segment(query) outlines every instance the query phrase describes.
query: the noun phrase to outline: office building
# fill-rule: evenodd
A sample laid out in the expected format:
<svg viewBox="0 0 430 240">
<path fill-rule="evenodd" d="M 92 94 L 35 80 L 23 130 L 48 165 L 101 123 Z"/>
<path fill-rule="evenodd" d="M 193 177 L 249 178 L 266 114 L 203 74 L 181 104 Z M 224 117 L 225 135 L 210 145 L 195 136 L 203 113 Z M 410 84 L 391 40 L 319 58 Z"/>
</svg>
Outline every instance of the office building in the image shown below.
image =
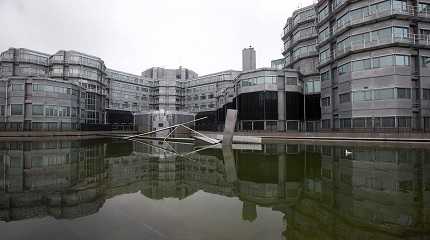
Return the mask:
<svg viewBox="0 0 430 240">
<path fill-rule="evenodd" d="M 197 78 L 198 74 L 191 70 L 184 68 L 180 67 L 177 69 L 167 69 L 158 67 L 154 67 L 147 70 L 142 73 L 143 77 L 149 78 L 152 83 L 153 89 L 153 98 L 150 104 L 151 109 L 156 110 L 162 109 L 172 111 L 179 111 L 184 110 L 185 106 L 185 89 L 186 81 Z"/>
<path fill-rule="evenodd" d="M 256 68 L 256 53 L 253 47 L 250 46 L 249 48 L 246 48 L 242 50 L 242 71 L 246 71 L 255 70 Z"/>
<path fill-rule="evenodd" d="M 321 114 L 320 105 L 320 75 L 318 69 L 317 35 L 316 24 L 317 23 L 316 16 L 315 5 L 312 5 L 298 10 L 293 13 L 292 17 L 288 18 L 285 26 L 283 30 L 283 34 L 282 39 L 284 43 L 284 48 L 282 53 L 285 59 L 285 69 L 295 69 L 299 71 L 304 84 L 302 92 L 305 96 L 303 100 L 306 113 L 303 119 L 304 123 L 302 129 L 307 131 L 314 130 L 319 130 Z"/>
<path fill-rule="evenodd" d="M 133 113 L 149 111 L 150 109 L 150 103 L 152 100 L 152 87 L 150 79 L 141 76 L 110 69 L 106 69 L 107 77 L 107 83 L 109 87 L 108 98 L 108 102 L 106 110 L 106 123 L 133 123 Z"/>
<path fill-rule="evenodd" d="M 229 70 L 198 77 L 194 79 L 186 81 L 186 102 L 185 109 L 197 115 L 196 118 L 200 118 L 207 117 L 206 121 L 196 122 L 198 128 L 204 130 L 214 130 L 221 129 L 225 118 L 223 108 L 225 104 L 229 102 L 228 93 L 226 97 L 226 90 L 231 88 L 230 99 L 233 98 L 232 94 L 234 94 L 234 80 L 240 72 L 233 70 Z"/>
<path fill-rule="evenodd" d="M 105 114 L 105 110 L 107 103 L 107 92 L 106 67 L 104 63 L 100 58 L 75 51 L 66 51 L 62 50 L 49 57 L 49 77 L 53 79 L 63 80 L 76 85 L 79 85 L 85 90 L 81 93 L 85 95 L 85 112 L 81 112 L 81 120 L 82 118 L 86 124 L 100 124 L 104 123 Z"/>
<path fill-rule="evenodd" d="M 296 11 L 288 21 L 284 33 L 286 67 L 292 67 L 304 72 L 304 81 L 307 82 L 306 75 L 314 77 L 315 72 L 320 75 L 321 85 L 314 80 L 314 91 L 321 89 L 321 129 L 363 131 L 420 130 L 429 128 L 430 124 L 430 81 L 427 61 L 430 59 L 429 36 L 430 3 L 423 1 L 390 0 L 378 1 L 321 0 L 314 5 Z M 316 69 L 305 69 L 310 63 L 299 67 L 295 65 L 303 59 L 315 63 Z"/>
</svg>

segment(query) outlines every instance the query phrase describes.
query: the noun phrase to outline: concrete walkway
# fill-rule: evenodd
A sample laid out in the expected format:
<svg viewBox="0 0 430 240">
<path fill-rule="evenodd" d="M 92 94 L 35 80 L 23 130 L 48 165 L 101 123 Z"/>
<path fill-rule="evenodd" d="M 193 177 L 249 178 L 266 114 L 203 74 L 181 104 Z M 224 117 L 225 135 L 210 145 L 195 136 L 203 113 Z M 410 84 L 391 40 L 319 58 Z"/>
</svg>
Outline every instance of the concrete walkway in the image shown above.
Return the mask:
<svg viewBox="0 0 430 240">
<path fill-rule="evenodd" d="M 54 138 L 52 137 L 65 139 L 70 138 L 97 138 L 115 136 L 115 135 L 120 136 L 128 135 L 133 134 L 138 134 L 134 131 L 42 131 L 20 132 L 9 132 L 5 131 L 0 133 L 0 140 L 28 140 L 41 139 Z"/>
<path fill-rule="evenodd" d="M 257 132 L 235 132 L 234 135 L 239 136 L 261 137 L 263 141 L 266 140 L 315 140 L 338 141 L 364 141 L 387 142 L 430 142 L 430 133 L 357 133 L 335 132 L 325 132 L 311 133 L 289 132 Z M 223 134 L 220 132 L 203 132 L 204 134 L 211 135 L 216 135 Z"/>
</svg>

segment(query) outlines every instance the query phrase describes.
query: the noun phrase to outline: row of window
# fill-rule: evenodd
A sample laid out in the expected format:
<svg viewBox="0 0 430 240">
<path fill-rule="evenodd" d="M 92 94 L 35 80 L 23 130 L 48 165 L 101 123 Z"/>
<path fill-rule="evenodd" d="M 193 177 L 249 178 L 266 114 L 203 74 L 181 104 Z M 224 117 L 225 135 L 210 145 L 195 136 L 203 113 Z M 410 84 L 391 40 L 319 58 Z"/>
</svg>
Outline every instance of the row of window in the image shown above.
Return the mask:
<svg viewBox="0 0 430 240">
<path fill-rule="evenodd" d="M 138 86 L 131 84 L 117 82 L 115 81 L 116 82 L 111 82 L 111 88 L 113 89 L 120 90 L 124 90 L 124 89 L 136 91 L 149 92 L 149 88 L 140 86 Z"/>
<path fill-rule="evenodd" d="M 386 88 L 382 89 L 362 90 L 352 92 L 352 99 L 351 96 L 351 92 L 339 94 L 339 103 L 342 104 L 351 102 L 351 99 L 355 103 L 367 101 L 387 100 L 392 99 L 411 99 L 412 93 L 410 88 Z M 330 101 L 330 97 L 326 97 L 321 99 L 321 103 L 322 107 L 326 107 L 330 106 L 331 102 Z M 430 100 L 430 89 L 423 89 L 423 100 Z"/>
<path fill-rule="evenodd" d="M 76 55 L 69 55 L 67 59 L 71 62 L 84 65 L 91 66 L 97 68 L 101 68 L 102 65 L 99 61 L 92 59 L 88 57 Z M 59 62 L 59 61 L 63 61 L 64 59 L 63 55 L 55 55 L 50 58 L 53 60 Z"/>
<path fill-rule="evenodd" d="M 20 53 L 17 57 L 18 61 L 26 62 L 30 62 L 47 65 L 48 61 L 48 57 L 44 56 L 37 55 L 28 53 Z"/>
<path fill-rule="evenodd" d="M 213 93 L 211 93 L 207 95 L 204 94 L 200 95 L 200 98 L 199 97 L 199 95 L 194 95 L 193 97 L 189 96 L 187 98 L 188 101 L 194 100 L 195 101 L 201 99 L 199 100 L 213 99 L 215 98 Z"/>
<path fill-rule="evenodd" d="M 43 84 L 33 84 L 32 87 L 33 92 L 41 92 L 58 93 L 76 96 L 79 96 L 79 92 L 78 90 L 64 87 L 61 87 Z"/>
<path fill-rule="evenodd" d="M 382 68 L 390 66 L 410 66 L 410 56 L 406 55 L 395 54 L 393 55 L 382 56 L 365 59 L 357 60 L 340 65 L 337 69 L 339 75 L 345 74 L 352 71 L 352 72 L 366 70 L 371 69 Z"/>
<path fill-rule="evenodd" d="M 216 106 L 216 105 L 212 103 L 207 105 L 206 104 L 202 104 L 202 105 L 195 104 L 192 109 L 194 111 L 204 110 L 211 109 L 215 108 Z"/>
<path fill-rule="evenodd" d="M 315 27 L 313 26 L 311 27 L 310 27 L 298 30 L 294 33 L 292 38 L 294 42 L 295 41 L 298 41 L 302 39 L 308 38 L 316 34 L 317 32 Z"/>
<path fill-rule="evenodd" d="M 338 119 L 338 122 L 336 122 L 337 127 L 342 129 L 359 128 L 398 128 L 411 128 L 412 118 L 407 116 L 392 116 L 388 117 L 384 117 L 368 118 L 361 117 L 363 118 L 344 118 Z M 330 128 L 330 120 L 322 120 L 322 128 Z"/>
<path fill-rule="evenodd" d="M 328 16 L 329 12 L 329 8 L 330 7 L 326 6 L 321 10 L 319 11 L 318 16 L 318 21 L 322 21 L 324 18 Z"/>
<path fill-rule="evenodd" d="M 357 49 L 371 46 L 372 45 L 387 42 L 391 42 L 397 39 L 407 39 L 409 36 L 409 28 L 405 27 L 400 27 L 396 26 L 394 27 L 382 28 L 382 29 L 350 36 L 338 42 L 336 46 L 336 50 L 339 54 L 344 53 L 352 49 Z"/>
<path fill-rule="evenodd" d="M 216 88 L 216 84 L 208 84 L 210 85 L 206 85 L 195 87 L 187 88 L 187 92 L 192 92 L 194 93 L 199 92 L 216 91 L 217 87 Z"/>
<path fill-rule="evenodd" d="M 32 115 L 35 116 L 60 117 L 74 117 L 78 116 L 79 109 L 76 107 L 65 106 L 47 105 L 39 105 L 33 104 L 32 107 Z"/>
<path fill-rule="evenodd" d="M 347 25 L 351 22 L 364 19 L 365 18 L 372 15 L 377 14 L 384 12 L 393 10 L 394 11 L 406 11 L 406 1 L 398 0 L 389 0 L 370 5 L 360 8 L 352 10 L 346 13 L 340 17 L 336 20 L 336 28 L 340 28 Z"/>
<path fill-rule="evenodd" d="M 316 45 L 307 45 L 309 46 L 298 47 L 300 48 L 295 48 L 293 52 L 292 57 L 294 60 L 299 58 L 309 56 L 315 54 L 317 54 L 316 47 Z"/>
<path fill-rule="evenodd" d="M 187 81 L 186 83 L 187 87 L 191 88 L 195 86 L 196 85 L 201 85 L 206 84 L 219 82 L 226 81 L 231 81 L 233 78 L 233 76 L 234 75 L 226 73 L 228 74 L 212 75 L 200 77 L 196 79 L 192 79 L 191 81 Z"/>
<path fill-rule="evenodd" d="M 314 8 L 307 10 L 302 12 L 298 14 L 294 17 L 293 22 L 294 25 L 312 18 L 315 18 L 316 16 L 316 14 Z"/>
<path fill-rule="evenodd" d="M 113 72 L 109 70 L 107 72 L 108 77 L 114 81 L 117 80 L 117 81 L 128 82 L 138 84 L 143 84 L 148 82 L 140 77 L 141 76 L 130 75 L 119 73 Z"/>
<path fill-rule="evenodd" d="M 381 68 L 389 66 L 410 66 L 410 56 L 404 55 L 389 55 L 353 61 L 351 63 L 347 63 L 340 66 L 337 69 L 338 74 L 341 75 L 351 71 L 359 71 L 372 69 Z M 430 57 L 422 56 L 422 63 L 423 67 L 430 67 Z M 320 74 L 321 81 L 325 81 L 330 79 L 329 70 Z"/>
<path fill-rule="evenodd" d="M 240 82 L 240 86 L 243 87 L 259 85 L 270 84 L 277 84 L 277 77 L 275 76 L 261 76 L 263 77 L 258 77 L 246 79 L 242 79 Z"/>
<path fill-rule="evenodd" d="M 79 108 L 75 107 L 66 106 L 48 105 L 44 105 L 32 104 L 32 116 L 36 116 L 59 117 L 74 117 L 78 116 Z M 10 106 L 10 110 L 11 116 L 20 116 L 24 114 L 24 105 L 22 104 L 11 104 Z M 4 109 L 5 105 L 1 105 L 1 114 L 4 115 L 5 111 Z"/>
</svg>

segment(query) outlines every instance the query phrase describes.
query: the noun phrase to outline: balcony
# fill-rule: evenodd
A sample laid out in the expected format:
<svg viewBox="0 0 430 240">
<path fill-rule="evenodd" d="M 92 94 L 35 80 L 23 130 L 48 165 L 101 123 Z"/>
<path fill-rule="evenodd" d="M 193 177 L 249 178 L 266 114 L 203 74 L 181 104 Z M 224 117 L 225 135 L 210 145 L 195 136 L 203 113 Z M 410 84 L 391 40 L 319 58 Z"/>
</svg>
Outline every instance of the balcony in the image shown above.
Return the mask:
<svg viewBox="0 0 430 240">
<path fill-rule="evenodd" d="M 335 56 L 336 58 L 341 56 L 350 52 L 356 51 L 369 48 L 377 47 L 383 45 L 396 43 L 411 44 L 417 44 L 428 45 L 430 44 L 430 40 L 428 35 L 409 34 L 408 36 L 404 37 L 397 37 L 393 36 L 390 38 L 377 39 L 373 39 L 369 41 L 355 42 L 351 42 L 342 46 L 338 46 L 336 49 Z"/>
<path fill-rule="evenodd" d="M 307 51 L 309 52 L 299 54 L 293 55 L 291 63 L 296 61 L 300 59 L 312 56 L 318 55 L 317 51 L 316 50 L 314 51 Z"/>
<path fill-rule="evenodd" d="M 381 11 L 374 12 L 371 14 L 367 16 L 363 16 L 362 18 L 358 18 L 352 19 L 350 18 L 346 20 L 341 22 L 337 21 L 337 22 L 334 26 L 334 33 L 337 33 L 350 26 L 374 20 L 392 15 L 398 14 L 403 15 L 409 16 L 413 16 L 415 11 L 415 8 L 411 6 L 406 6 L 406 8 L 398 9 L 393 9 L 393 8 Z"/>
<path fill-rule="evenodd" d="M 29 63 L 34 64 L 47 66 L 48 64 L 48 60 L 46 59 L 38 59 L 22 57 L 20 57 L 16 60 L 19 62 L 24 63 Z"/>
<path fill-rule="evenodd" d="M 332 9 L 335 10 L 337 9 L 346 3 L 348 0 L 334 0 L 332 4 Z"/>
<path fill-rule="evenodd" d="M 293 45 L 293 44 L 298 42 L 301 41 L 312 38 L 316 38 L 317 37 L 317 33 L 315 32 L 313 32 L 309 34 L 304 34 L 297 37 L 294 37 L 291 42 L 291 45 Z"/>
</svg>

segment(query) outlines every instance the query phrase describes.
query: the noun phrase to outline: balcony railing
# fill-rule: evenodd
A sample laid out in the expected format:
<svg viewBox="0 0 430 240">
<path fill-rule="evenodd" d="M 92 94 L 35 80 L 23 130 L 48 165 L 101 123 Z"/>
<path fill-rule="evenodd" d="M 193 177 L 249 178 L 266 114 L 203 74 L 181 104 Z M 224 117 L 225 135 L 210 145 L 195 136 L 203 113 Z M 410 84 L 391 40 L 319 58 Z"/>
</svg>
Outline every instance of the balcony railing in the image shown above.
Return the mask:
<svg viewBox="0 0 430 240">
<path fill-rule="evenodd" d="M 413 16 L 416 8 L 415 8 L 411 6 L 406 6 L 406 8 L 397 9 L 393 9 L 393 8 L 375 12 L 367 16 L 363 16 L 362 18 L 348 19 L 346 21 L 338 22 L 334 25 L 334 32 L 336 33 L 352 25 L 358 24 L 369 21 L 388 16 L 395 14 L 399 14 L 404 15 Z"/>
<path fill-rule="evenodd" d="M 332 9 L 335 10 L 347 2 L 347 0 L 338 0 L 336 1 L 337 0 L 333 1 L 332 5 Z"/>
<path fill-rule="evenodd" d="M 34 59 L 22 57 L 20 57 L 16 60 L 19 62 L 26 63 L 31 63 L 41 65 L 48 65 L 48 61 L 46 58 L 45 60 L 39 59 Z"/>
<path fill-rule="evenodd" d="M 417 44 L 426 45 L 430 45 L 430 35 L 410 34 L 404 37 L 396 36 L 392 36 L 391 38 L 373 39 L 369 41 L 356 42 L 352 42 L 348 44 L 336 48 L 335 56 L 337 57 L 352 51 L 375 47 L 382 45 L 394 43 Z"/>
<path fill-rule="evenodd" d="M 292 58 L 292 62 L 297 61 L 295 60 L 299 59 L 311 56 L 316 55 L 318 54 L 316 50 L 314 51 L 308 51 L 308 52 L 295 55 Z"/>
</svg>

